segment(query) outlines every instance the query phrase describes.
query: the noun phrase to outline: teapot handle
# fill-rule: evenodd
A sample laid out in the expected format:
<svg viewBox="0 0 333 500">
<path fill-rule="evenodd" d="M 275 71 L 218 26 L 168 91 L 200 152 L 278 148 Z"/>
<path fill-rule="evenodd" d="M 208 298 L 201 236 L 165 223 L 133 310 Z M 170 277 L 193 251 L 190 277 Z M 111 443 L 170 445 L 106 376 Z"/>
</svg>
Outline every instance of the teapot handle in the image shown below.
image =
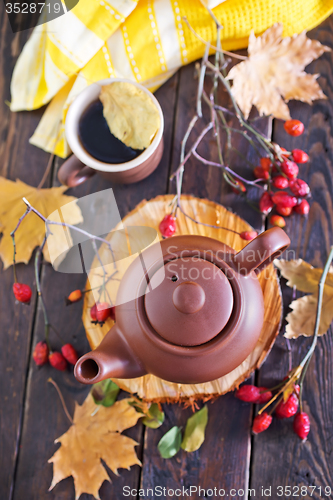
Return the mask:
<svg viewBox="0 0 333 500">
<path fill-rule="evenodd" d="M 233 262 L 236 264 L 238 272 L 242 274 L 247 274 L 255 270 L 259 272 L 267 266 L 287 248 L 290 244 L 290 240 L 286 233 L 279 227 L 274 227 L 262 233 L 250 242 L 239 252 L 233 256 Z"/>
</svg>

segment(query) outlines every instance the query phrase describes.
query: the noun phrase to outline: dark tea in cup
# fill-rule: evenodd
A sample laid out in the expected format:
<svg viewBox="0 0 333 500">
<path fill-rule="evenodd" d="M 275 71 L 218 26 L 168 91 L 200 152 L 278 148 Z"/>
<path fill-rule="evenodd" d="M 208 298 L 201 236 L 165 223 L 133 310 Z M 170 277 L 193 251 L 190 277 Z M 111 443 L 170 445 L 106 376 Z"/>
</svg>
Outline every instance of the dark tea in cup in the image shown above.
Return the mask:
<svg viewBox="0 0 333 500">
<path fill-rule="evenodd" d="M 133 149 L 127 146 L 113 135 L 110 130 L 107 122 L 103 114 L 103 105 L 99 99 L 89 105 L 82 115 L 79 122 L 79 137 L 82 145 L 90 155 L 100 161 L 110 164 L 119 164 L 127 162 L 134 159 L 142 153 L 142 151 Z"/>
</svg>

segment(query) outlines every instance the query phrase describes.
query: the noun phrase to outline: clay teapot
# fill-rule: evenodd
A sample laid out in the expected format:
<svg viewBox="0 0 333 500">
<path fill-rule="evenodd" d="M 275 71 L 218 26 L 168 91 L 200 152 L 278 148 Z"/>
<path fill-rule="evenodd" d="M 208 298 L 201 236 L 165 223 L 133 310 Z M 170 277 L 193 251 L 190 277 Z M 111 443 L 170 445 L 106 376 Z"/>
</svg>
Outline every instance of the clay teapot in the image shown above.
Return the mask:
<svg viewBox="0 0 333 500">
<path fill-rule="evenodd" d="M 170 382 L 189 384 L 202 383 L 216 379 L 232 371 L 250 354 L 258 340 L 263 325 L 264 305 L 262 290 L 256 275 L 289 246 L 290 240 L 282 229 L 276 227 L 266 231 L 251 241 L 238 253 L 221 242 L 207 237 L 191 235 L 173 237 L 154 244 L 144 250 L 131 264 L 123 277 L 117 294 L 116 313 L 116 322 L 96 349 L 80 358 L 75 367 L 75 376 L 81 383 L 92 384 L 110 377 L 121 378 L 131 378 L 152 374 Z"/>
</svg>

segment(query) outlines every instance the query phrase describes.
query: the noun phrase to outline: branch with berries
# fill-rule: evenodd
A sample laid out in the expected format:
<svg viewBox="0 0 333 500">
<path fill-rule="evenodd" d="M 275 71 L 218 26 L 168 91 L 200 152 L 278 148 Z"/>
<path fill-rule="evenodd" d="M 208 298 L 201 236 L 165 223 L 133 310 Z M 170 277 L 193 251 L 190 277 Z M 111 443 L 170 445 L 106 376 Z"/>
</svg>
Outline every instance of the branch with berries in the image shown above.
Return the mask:
<svg viewBox="0 0 333 500">
<path fill-rule="evenodd" d="M 65 227 L 73 230 L 85 235 L 91 240 L 93 248 L 97 257 L 99 257 L 96 241 L 106 244 L 111 253 L 114 271 L 108 275 L 102 262 L 99 260 L 103 273 L 103 282 L 101 286 L 97 287 L 99 298 L 91 309 L 91 318 L 93 323 L 102 325 L 109 318 L 115 319 L 115 310 L 106 288 L 107 282 L 113 278 L 118 271 L 110 242 L 100 237 L 94 235 L 82 229 L 65 222 L 58 222 L 47 219 L 24 198 L 23 200 L 27 206 L 25 213 L 21 216 L 15 228 L 11 233 L 13 248 L 13 269 L 14 277 L 13 292 L 17 301 L 29 306 L 32 295 L 32 290 L 30 286 L 26 284 L 18 282 L 17 278 L 16 261 L 16 246 L 15 235 L 23 220 L 30 214 L 34 214 L 44 221 L 46 228 L 46 232 L 42 244 L 37 248 L 35 258 L 35 280 L 38 298 L 40 301 L 44 319 L 44 330 L 45 340 L 38 342 L 35 347 L 33 353 L 33 358 L 37 366 L 41 366 L 50 363 L 52 367 L 60 371 L 66 370 L 68 363 L 75 365 L 78 359 L 78 355 L 73 346 L 69 343 L 65 343 L 56 329 L 50 322 L 41 287 L 40 276 L 41 261 L 43 252 L 48 236 L 52 235 L 51 227 L 54 225 Z M 92 291 L 92 289 L 74 290 L 64 299 L 67 306 L 80 301 L 85 293 Z M 52 329 L 62 342 L 61 353 L 52 349 L 49 336 Z M 103 294 L 103 301 L 100 300 Z"/>
<path fill-rule="evenodd" d="M 305 441 L 310 431 L 310 419 L 307 413 L 303 411 L 303 405 L 302 396 L 304 379 L 309 365 L 317 344 L 319 328 L 322 310 L 324 289 L 325 283 L 333 258 L 333 246 L 332 246 L 318 285 L 318 297 L 317 308 L 314 332 L 311 346 L 299 365 L 290 371 L 283 381 L 271 389 L 264 387 L 258 387 L 251 385 L 244 385 L 235 392 L 235 396 L 242 401 L 258 404 L 264 404 L 254 419 L 252 430 L 255 435 L 268 429 L 272 422 L 274 413 L 277 418 L 281 419 L 295 416 L 293 424 L 294 432 L 303 440 Z"/>
<path fill-rule="evenodd" d="M 241 57 L 244 61 L 227 73 L 226 69 L 231 61 L 225 58 L 225 54 L 239 58 L 236 54 L 223 51 L 220 42 L 220 32 L 222 27 L 211 11 L 210 12 L 216 24 L 217 38 L 216 47 L 198 36 L 184 17 L 184 21 L 190 30 L 207 46 L 198 73 L 198 84 L 196 112 L 189 124 L 181 143 L 180 163 L 170 178 L 176 181 L 176 193 L 169 212 L 161 222 L 159 229 L 164 238 L 172 236 L 176 231 L 176 219 L 178 210 L 189 217 L 183 210 L 181 204 L 182 185 L 185 167 L 192 157 L 205 165 L 220 168 L 223 172 L 223 177 L 235 193 L 243 197 L 246 202 L 253 206 L 247 195 L 248 187 L 256 187 L 260 193 L 258 205 L 253 207 L 266 217 L 270 215 L 269 223 L 283 228 L 286 224 L 285 217 L 294 214 L 308 215 L 310 207 L 308 200 L 310 196 L 310 188 L 304 180 L 298 178 L 299 172 L 299 165 L 307 162 L 309 158 L 306 152 L 300 149 L 287 150 L 272 141 L 255 127 L 255 119 L 249 119 L 238 104 L 236 90 L 229 84 L 231 71 L 245 63 L 250 64 L 252 58 Z M 242 136 L 261 157 L 259 166 L 252 165 L 252 179 L 241 176 L 230 164 L 230 153 L 234 152 L 244 160 L 243 154 L 232 145 L 232 137 L 237 134 Z M 214 161 L 208 160 L 198 153 L 198 146 L 212 133 L 216 142 L 218 159 Z M 294 137 L 300 136 L 304 130 L 303 122 L 293 119 L 287 119 L 284 124 L 285 132 Z M 231 110 L 221 106 L 218 99 L 218 90 L 220 86 L 230 96 Z M 194 140 L 191 146 L 187 147 L 195 126 L 202 124 L 202 130 Z M 238 235 L 243 239 L 250 240 L 257 235 L 257 231 L 247 231 Z M 238 128 L 232 127 L 227 122 L 231 116 L 238 122 Z M 209 120 L 206 124 L 203 113 L 204 105 L 209 110 Z M 211 49 L 215 50 L 214 64 L 210 62 L 208 57 Z M 316 58 L 329 48 L 322 46 Z M 266 82 L 266 87 L 274 84 L 274 78 Z M 225 137 L 224 152 L 222 151 L 223 133 Z M 230 229 L 218 226 L 210 226 L 215 228 Z M 317 96 L 323 97 L 321 90 Z M 304 43 L 309 41 L 305 36 Z"/>
</svg>

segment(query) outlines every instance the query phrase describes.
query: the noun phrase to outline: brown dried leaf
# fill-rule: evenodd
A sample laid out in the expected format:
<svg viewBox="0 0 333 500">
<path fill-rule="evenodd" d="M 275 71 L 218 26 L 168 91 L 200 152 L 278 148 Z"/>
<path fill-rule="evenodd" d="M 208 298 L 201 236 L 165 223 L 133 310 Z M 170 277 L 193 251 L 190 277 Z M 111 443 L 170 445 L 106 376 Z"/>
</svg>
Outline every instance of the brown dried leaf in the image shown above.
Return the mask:
<svg viewBox="0 0 333 500">
<path fill-rule="evenodd" d="M 15 228 L 19 219 L 24 213 L 27 207 L 21 198 L 25 197 L 33 207 L 39 211 L 43 216 L 47 217 L 52 213 L 61 208 L 65 210 L 66 214 L 65 221 L 70 224 L 77 224 L 83 221 L 82 215 L 80 209 L 76 203 L 71 203 L 76 201 L 76 197 L 68 196 L 63 194 L 68 188 L 64 186 L 47 189 L 38 189 L 28 185 L 19 180 L 13 181 L 0 177 L 0 197 L 1 201 L 0 214 L 0 230 L 3 234 L 0 244 L 0 256 L 4 264 L 4 269 L 13 264 L 13 246 L 10 234 Z M 42 243 L 45 235 L 45 224 L 37 215 L 30 213 L 22 222 L 18 230 L 15 235 L 16 245 L 16 262 L 21 262 L 28 263 L 34 249 Z M 57 227 L 53 231 L 57 236 L 57 244 L 64 251 L 68 249 L 69 241 L 71 242 L 71 237 L 69 232 L 65 235 L 62 227 Z M 44 249 L 44 257 L 50 262 L 47 246 Z M 70 210 L 66 210 L 65 206 L 71 202 Z"/>
<path fill-rule="evenodd" d="M 227 78 L 233 81 L 232 92 L 241 110 L 247 119 L 254 104 L 261 115 L 272 115 L 277 118 L 286 120 L 290 119 L 290 113 L 286 102 L 292 99 L 300 100 L 311 104 L 314 99 L 326 98 L 316 80 L 319 75 L 308 74 L 303 70 L 309 63 L 331 49 L 318 41 L 309 39 L 305 32 L 291 37 L 282 38 L 283 26 L 278 22 L 264 32 L 261 36 L 257 37 L 251 31 L 248 47 L 248 59 L 234 66 L 229 72 Z"/>
<path fill-rule="evenodd" d="M 61 442 L 61 446 L 48 462 L 53 463 L 53 479 L 49 490 L 66 477 L 73 476 L 76 496 L 76 500 L 84 493 L 92 494 L 96 499 L 100 498 L 98 492 L 104 480 L 110 481 L 109 475 L 100 460 L 103 459 L 107 465 L 114 473 L 118 475 L 118 468 L 129 468 L 133 465 L 141 463 L 137 457 L 134 448 L 138 444 L 132 439 L 119 434 L 124 430 L 134 426 L 141 415 L 132 407 L 128 404 L 131 399 L 124 399 L 117 402 L 111 407 L 97 406 L 90 393 L 81 407 L 76 404 L 73 420 L 73 424 L 68 431 L 54 442 Z"/>
<path fill-rule="evenodd" d="M 315 268 L 301 259 L 288 261 L 280 260 L 274 261 L 275 265 L 279 268 L 283 277 L 289 280 L 286 284 L 291 287 L 295 286 L 298 291 L 312 293 L 294 301 L 289 305 L 292 310 L 287 316 L 286 319 L 288 323 L 286 327 L 285 337 L 290 338 L 296 338 L 301 335 L 308 336 L 312 336 L 314 332 L 315 322 L 317 307 L 318 284 L 323 271 L 322 269 Z M 326 333 L 333 319 L 333 269 L 331 269 L 327 276 L 324 288 L 323 301 L 319 331 L 319 336 Z"/>
<path fill-rule="evenodd" d="M 286 319 L 288 323 L 286 327 L 285 337 L 289 338 L 296 338 L 300 335 L 308 336 L 312 336 L 314 332 L 317 304 L 317 297 L 313 295 L 307 295 L 292 302 L 290 305 L 292 312 L 287 315 Z M 323 300 L 323 304 L 319 329 L 318 335 L 322 335 L 326 333 L 333 319 L 333 294 L 324 293 Z"/>
<path fill-rule="evenodd" d="M 295 286 L 297 290 L 307 293 L 316 293 L 318 289 L 318 284 L 322 274 L 322 269 L 315 268 L 308 263 L 301 259 L 287 261 L 287 260 L 280 259 L 274 261 L 275 266 L 279 268 L 283 277 L 289 280 L 286 284 L 290 287 Z M 333 268 L 331 273 L 328 274 L 326 280 L 326 285 L 329 285 L 333 287 Z"/>
<path fill-rule="evenodd" d="M 145 92 L 134 85 L 127 82 L 115 82 L 108 85 L 103 86 L 99 97 L 103 105 L 103 113 L 112 134 L 128 146 L 134 149 L 143 150 L 149 146 L 160 126 L 160 119 L 158 110 L 150 97 Z"/>
</svg>

